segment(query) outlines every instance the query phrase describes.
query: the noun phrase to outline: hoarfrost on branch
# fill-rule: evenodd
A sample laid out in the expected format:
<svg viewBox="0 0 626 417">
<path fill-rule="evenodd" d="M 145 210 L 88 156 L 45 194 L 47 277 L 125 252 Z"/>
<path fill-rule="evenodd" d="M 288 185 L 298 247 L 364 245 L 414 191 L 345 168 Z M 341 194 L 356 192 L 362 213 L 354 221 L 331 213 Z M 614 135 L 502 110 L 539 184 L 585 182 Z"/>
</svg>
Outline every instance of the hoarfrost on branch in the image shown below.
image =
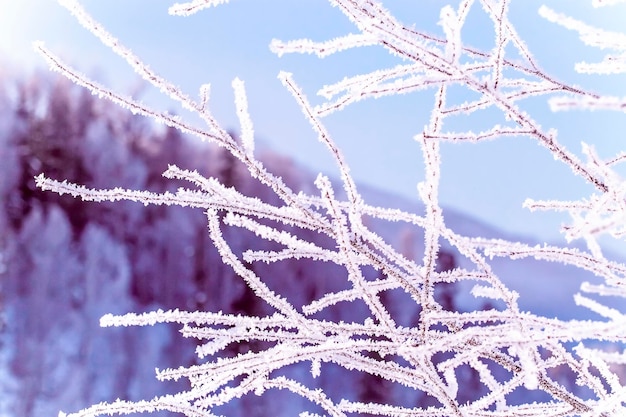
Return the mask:
<svg viewBox="0 0 626 417">
<path fill-rule="evenodd" d="M 134 200 L 144 203 L 189 206 L 206 210 L 208 232 L 221 257 L 253 291 L 276 311 L 270 317 L 248 317 L 219 312 L 162 311 L 102 317 L 102 326 L 142 326 L 160 323 L 178 323 L 184 336 L 198 338 L 198 357 L 210 359 L 192 366 L 157 371 L 160 380 L 187 378 L 190 390 L 141 402 L 116 401 L 94 405 L 71 415 L 88 416 L 166 410 L 192 416 L 210 416 L 215 408 L 252 392 L 263 396 L 268 389 L 287 390 L 309 401 L 316 410 L 332 417 L 359 414 L 394 416 L 614 416 L 626 413 L 626 389 L 618 367 L 625 363 L 626 315 L 578 293 L 575 301 L 604 317 L 601 321 L 563 321 L 520 311 L 517 292 L 508 289 L 490 267 L 491 257 L 523 258 L 559 262 L 588 270 L 605 280 L 601 285 L 584 284 L 580 292 L 626 297 L 626 266 L 606 259 L 596 239 L 606 233 L 623 240 L 626 221 L 625 183 L 613 169 L 625 159 L 623 154 L 603 161 L 590 145 L 584 145 L 585 162 L 557 141 L 556 132 L 545 129 L 517 104 L 528 97 L 549 96 L 553 110 L 598 109 L 625 111 L 624 98 L 607 97 L 561 82 L 542 71 L 509 19 L 508 0 L 464 0 L 442 8 L 439 22 L 444 36 L 437 37 L 402 24 L 380 1 L 330 0 L 354 25 L 355 33 L 319 42 L 307 39 L 271 42 L 275 54 L 312 53 L 321 57 L 364 46 L 381 48 L 403 60 L 401 65 L 349 77 L 319 90 L 324 103 L 312 106 L 297 82 L 298 76 L 285 73 L 277 75 L 338 165 L 345 199 L 339 199 L 331 181 L 321 173 L 316 180 L 317 195 L 296 193 L 255 158 L 254 132 L 243 81 L 235 78 L 232 87 L 242 134 L 241 141 L 235 140 L 209 111 L 209 84 L 201 86 L 199 102 L 157 74 L 92 18 L 76 0 L 62 0 L 62 4 L 88 29 L 146 80 L 185 109 L 195 112 L 207 125 L 201 128 L 179 117 L 151 109 L 136 100 L 102 86 L 64 63 L 41 43 L 35 45 L 53 68 L 97 95 L 157 121 L 223 147 L 246 166 L 251 176 L 272 189 L 282 202 L 276 207 L 199 174 L 171 166 L 163 175 L 189 182 L 188 188 L 165 194 L 119 189 L 92 189 L 38 175 L 38 187 L 92 201 Z M 511 135 L 529 137 L 593 186 L 596 192 L 582 201 L 525 201 L 530 210 L 557 210 L 569 212 L 573 221 L 564 230 L 567 239 L 585 239 L 589 251 L 462 236 L 448 227 L 438 200 L 441 142 L 483 141 Z M 417 188 L 426 212 L 422 215 L 371 206 L 361 196 L 342 154 L 324 125 L 324 118 L 362 99 L 423 91 L 434 91 L 430 123 L 414 137 L 421 144 L 426 178 Z M 312 377 L 320 377 L 326 363 L 371 375 L 437 399 L 432 405 L 422 408 L 336 398 L 279 371 L 294 364 L 310 364 Z M 327 294 L 301 307 L 269 287 L 250 265 L 304 258 L 340 265 L 350 288 Z M 601 63 L 579 63 L 576 70 L 601 74 L 626 72 L 626 35 L 600 30 L 543 6 L 539 11 L 542 17 L 578 33 L 584 43 L 613 51 Z M 423 259 L 408 259 L 369 228 L 365 218 L 408 223 L 424 230 Z M 498 307 L 482 311 L 446 311 L 434 295 L 437 283 L 473 282 L 473 295 L 493 300 Z M 480 9 L 491 20 L 495 33 L 494 49 L 482 51 L 464 45 L 461 30 L 471 9 Z M 458 115 L 470 115 L 487 108 L 499 109 L 509 123 L 480 132 L 446 130 L 445 121 Z M 240 227 L 281 246 L 282 250 L 234 252 L 222 234 L 222 225 Z M 384 303 L 385 292 L 400 289 L 420 308 L 416 327 L 400 325 Z M 370 316 L 361 322 L 334 321 L 314 317 L 338 303 L 364 302 Z M 486 388 L 485 394 L 469 402 L 460 401 L 459 371 L 464 367 L 472 368 Z M 438 272 L 437 259 L 443 240 L 473 263 L 473 268 Z M 170 14 L 189 15 L 213 7 L 229 7 L 226 0 L 199 0 L 171 6 Z M 552 401 L 510 404 L 508 395 L 518 389 L 547 392 Z M 229 357 L 218 356 L 229 344 L 261 340 L 265 348 Z M 448 88 L 453 85 L 462 86 L 480 97 L 457 106 L 447 104 Z M 306 230 L 325 235 L 337 244 L 333 248 L 323 247 L 298 235 L 294 230 Z M 565 368 L 576 375 L 576 383 L 589 389 L 585 392 L 560 384 L 556 370 Z M 597 348 L 593 341 L 611 342 L 618 350 L 611 352 Z M 364 270 L 370 266 L 381 274 L 378 280 L 365 279 Z M 508 59 L 507 48 L 513 48 L 522 59 Z M 618 3 L 594 0 L 596 6 Z"/>
</svg>

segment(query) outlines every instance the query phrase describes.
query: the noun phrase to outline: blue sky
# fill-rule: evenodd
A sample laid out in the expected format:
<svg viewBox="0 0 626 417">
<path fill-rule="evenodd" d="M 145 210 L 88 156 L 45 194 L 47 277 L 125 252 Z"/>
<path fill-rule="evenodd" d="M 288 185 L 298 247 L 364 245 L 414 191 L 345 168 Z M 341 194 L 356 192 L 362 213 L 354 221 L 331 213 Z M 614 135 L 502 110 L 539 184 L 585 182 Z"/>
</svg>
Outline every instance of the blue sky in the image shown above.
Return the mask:
<svg viewBox="0 0 626 417">
<path fill-rule="evenodd" d="M 206 10 L 188 18 L 168 16 L 166 8 L 174 2 L 161 0 L 85 0 L 80 2 L 113 33 L 155 70 L 194 96 L 202 83 L 212 83 L 211 107 L 222 124 L 237 129 L 231 82 L 237 76 L 246 82 L 250 110 L 258 138 L 271 148 L 289 155 L 313 171 L 336 175 L 334 165 L 292 99 L 275 77 L 281 69 L 292 72 L 312 102 L 319 102 L 315 92 L 324 85 L 353 75 L 399 63 L 379 47 L 344 52 L 324 59 L 306 55 L 287 55 L 280 58 L 271 53 L 267 44 L 274 38 L 286 40 L 304 37 L 324 41 L 356 30 L 341 13 L 322 0 L 233 0 L 231 4 Z M 455 208 L 513 234 L 529 234 L 545 240 L 557 238 L 560 223 L 567 220 L 562 214 L 532 213 L 520 206 L 527 197 L 542 199 L 576 199 L 587 195 L 593 190 L 530 138 L 516 137 L 475 144 L 444 144 L 442 150 L 443 170 L 440 196 L 443 206 Z M 327 127 L 344 152 L 356 180 L 417 200 L 416 183 L 422 179 L 423 165 L 419 146 L 412 138 L 427 124 L 434 91 L 361 102 L 327 118 Z M 44 64 L 29 44 L 34 40 L 44 40 L 46 45 L 82 71 L 108 84 L 128 90 L 138 87 L 138 78 L 123 62 L 74 21 L 70 14 L 53 0 L 0 0 L 0 53 L 11 61 L 14 72 L 24 73 Z M 599 77 L 576 74 L 572 65 L 581 60 L 600 60 L 602 53 L 582 44 L 575 33 L 543 20 L 536 12 L 543 1 L 521 0 L 511 2 L 511 19 L 542 67 L 559 79 L 612 95 L 626 96 L 626 76 Z M 603 112 L 550 113 L 543 98 L 521 104 L 545 127 L 558 128 L 560 141 L 580 156 L 580 140 L 595 144 L 600 156 L 609 157 L 626 148 L 626 116 Z M 626 6 L 592 9 L 589 0 L 545 2 L 553 8 L 607 29 L 626 31 Z M 440 8 L 448 2 L 429 0 L 399 0 L 383 2 L 405 23 L 441 36 L 441 30 L 437 25 Z M 461 36 L 469 45 L 487 50 L 493 46 L 494 37 L 488 18 L 476 5 Z M 167 102 L 148 87 L 142 98 L 157 106 L 181 112 L 174 103 Z M 492 124 L 493 113 L 459 123 Z"/>
</svg>

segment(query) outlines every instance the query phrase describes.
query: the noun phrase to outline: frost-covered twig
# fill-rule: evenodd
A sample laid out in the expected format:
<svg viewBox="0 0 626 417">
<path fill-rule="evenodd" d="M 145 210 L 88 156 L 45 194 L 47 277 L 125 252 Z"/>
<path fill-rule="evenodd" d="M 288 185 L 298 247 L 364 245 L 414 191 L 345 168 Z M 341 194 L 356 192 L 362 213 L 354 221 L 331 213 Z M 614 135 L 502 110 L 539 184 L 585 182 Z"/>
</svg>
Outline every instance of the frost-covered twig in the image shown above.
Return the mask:
<svg viewBox="0 0 626 417">
<path fill-rule="evenodd" d="M 120 189 L 100 190 L 38 176 L 38 187 L 95 201 L 131 200 L 149 204 L 173 204 L 206 210 L 209 236 L 223 260 L 274 313 L 263 317 L 243 316 L 226 312 L 183 312 L 176 310 L 102 317 L 103 326 L 136 326 L 178 322 L 183 336 L 197 339 L 200 364 L 157 371 L 160 379 L 188 378 L 191 388 L 178 394 L 135 403 L 121 401 L 93 406 L 72 415 L 81 416 L 167 410 L 192 416 L 213 415 L 214 409 L 247 394 L 270 395 L 268 391 L 282 388 L 310 402 L 312 408 L 336 417 L 355 413 L 390 416 L 610 416 L 626 412 L 625 391 L 611 364 L 623 363 L 625 314 L 579 294 L 575 302 L 602 316 L 604 321 L 565 321 L 537 316 L 519 309 L 518 294 L 505 286 L 490 264 L 490 257 L 523 258 L 565 263 L 595 273 L 604 284 L 582 286 L 587 293 L 625 296 L 626 266 L 604 258 L 593 236 L 606 232 L 623 237 L 626 217 L 625 185 L 613 169 L 624 157 L 602 161 L 589 146 L 585 148 L 586 164 L 556 139 L 556 131 L 542 128 L 518 103 L 530 97 L 568 95 L 552 104 L 559 109 L 574 106 L 623 108 L 619 99 L 608 98 L 558 81 L 541 70 L 509 18 L 508 0 L 464 0 L 442 9 L 439 22 L 445 37 L 436 37 L 406 26 L 378 1 L 330 0 L 355 26 L 357 31 L 328 41 L 272 41 L 274 53 L 314 53 L 321 57 L 353 48 L 378 46 L 405 61 L 400 65 L 351 76 L 318 91 L 328 101 L 313 107 L 293 76 L 281 71 L 279 77 L 339 167 L 345 200 L 338 199 L 334 184 L 322 173 L 316 178 L 316 195 L 297 194 L 258 160 L 254 151 L 254 132 L 243 81 L 233 80 L 236 109 L 242 132 L 241 143 L 233 138 L 208 109 L 208 83 L 200 87 L 200 101 L 195 101 L 155 72 L 103 28 L 74 0 L 61 1 L 77 19 L 148 81 L 176 103 L 199 116 L 207 126 L 197 127 L 167 113 L 159 112 L 97 84 L 65 64 L 39 43 L 37 47 L 53 68 L 98 95 L 169 126 L 218 144 L 239 160 L 252 176 L 271 189 L 281 202 L 277 207 L 194 172 L 170 166 L 164 176 L 189 182 L 194 189 L 179 189 L 175 194 Z M 533 246 L 503 240 L 465 237 L 448 227 L 439 200 L 442 142 L 477 141 L 507 136 L 529 136 L 593 186 L 599 195 L 580 202 L 526 202 L 529 208 L 569 210 L 576 222 L 567 228 L 568 238 L 586 237 L 590 252 L 552 246 Z M 368 205 L 360 194 L 345 160 L 322 120 L 362 99 L 417 92 L 426 89 L 435 91 L 430 123 L 416 136 L 422 151 L 426 179 L 417 187 L 426 212 L 422 215 Z M 304 258 L 336 266 L 334 279 L 343 284 L 300 304 L 269 285 L 254 267 Z M 327 364 L 382 380 L 396 388 L 410 390 L 412 405 L 344 400 L 339 393 L 324 393 L 311 382 L 325 373 Z M 371 222 L 403 221 L 424 232 L 424 251 L 420 261 L 403 254 L 369 227 Z M 470 284 L 472 296 L 489 299 L 499 307 L 482 311 L 448 311 L 435 294 L 439 284 Z M 462 35 L 467 16 L 480 8 L 492 22 L 495 35 L 493 50 L 485 52 L 464 45 Z M 593 44 L 623 50 L 623 36 L 596 30 L 542 7 L 542 16 L 576 30 Z M 479 133 L 448 131 L 447 122 L 460 114 L 471 117 L 488 107 L 498 110 L 506 121 Z M 223 234 L 223 226 L 242 228 L 271 244 L 271 249 L 236 250 Z M 467 266 L 440 272 L 437 264 L 444 242 L 467 260 Z M 410 301 L 414 316 L 409 326 L 402 323 L 388 298 L 396 290 Z M 170 7 L 171 14 L 187 15 L 228 2 L 223 0 L 198 0 Z M 333 312 L 339 305 L 365 306 L 364 318 L 350 322 L 334 319 Z M 552 398 L 549 402 L 512 405 L 511 396 L 515 391 L 542 392 Z M 446 104 L 451 86 L 466 88 L 480 98 L 458 105 Z M 462 375 L 469 371 L 480 380 L 481 394 L 467 400 Z M 616 354 L 594 354 L 586 341 L 611 341 L 623 349 Z M 564 368 L 593 394 L 560 383 L 559 370 Z M 234 345 L 255 342 L 261 347 L 231 356 L 224 354 Z M 605 58 L 604 71 L 621 71 L 622 55 Z M 299 231 L 318 233 L 334 243 L 325 247 Z M 310 365 L 309 376 L 289 375 L 289 369 Z M 522 63 L 506 57 L 509 46 L 517 51 Z M 414 406 L 423 399 L 432 400 L 427 407 Z"/>
</svg>

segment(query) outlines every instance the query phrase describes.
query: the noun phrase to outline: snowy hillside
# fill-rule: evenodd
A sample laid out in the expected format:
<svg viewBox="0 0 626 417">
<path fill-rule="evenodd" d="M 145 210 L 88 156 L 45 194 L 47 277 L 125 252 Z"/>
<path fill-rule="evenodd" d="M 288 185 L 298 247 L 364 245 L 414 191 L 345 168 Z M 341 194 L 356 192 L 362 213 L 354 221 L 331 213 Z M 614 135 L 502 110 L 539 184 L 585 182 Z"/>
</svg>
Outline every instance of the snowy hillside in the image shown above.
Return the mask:
<svg viewBox="0 0 626 417">
<path fill-rule="evenodd" d="M 163 325 L 147 328 L 99 328 L 99 318 L 104 314 L 172 308 L 232 312 L 263 317 L 272 313 L 221 260 L 206 234 L 206 219 L 201 210 L 127 203 L 89 203 L 35 189 L 32 178 L 40 172 L 95 187 L 120 187 L 158 191 L 173 190 L 184 184 L 160 177 L 169 162 L 198 171 L 263 201 L 278 202 L 270 190 L 254 181 L 226 151 L 206 146 L 198 147 L 172 130 L 157 129 L 57 80 L 31 80 L 15 87 L 16 95 L 3 95 L 0 143 L 0 231 L 3 258 L 1 287 L 3 324 L 0 336 L 0 416 L 24 417 L 54 415 L 60 410 L 72 411 L 113 398 L 141 399 L 167 392 L 185 383 L 163 383 L 155 380 L 153 369 L 195 364 L 195 341 L 181 338 L 176 327 Z M 494 259 L 493 267 L 505 284 L 520 293 L 520 307 L 546 317 L 585 318 L 590 313 L 574 304 L 572 296 L 583 281 L 594 279 L 592 275 L 570 267 L 524 259 L 517 261 Z M 345 280 L 335 278 L 345 272 L 334 265 L 303 259 L 252 267 L 276 292 L 288 298 L 298 308 L 328 293 L 344 290 Z M 427 405 L 432 401 L 371 376 L 329 367 L 315 383 L 331 396 L 370 401 L 393 399 L 392 404 Z M 409 259 L 421 259 L 423 252 L 423 232 L 413 225 L 378 220 L 369 226 Z M 288 415 L 287 400 L 293 409 L 306 406 L 288 398 L 286 393 L 276 392 L 275 401 L 262 403 L 257 397 L 246 397 L 222 412 L 228 415 Z M 293 188 L 313 193 L 313 176 L 274 152 L 267 151 L 260 159 Z M 469 285 L 441 284 L 436 292 L 448 309 L 466 311 L 497 307 L 471 295 Z M 383 302 L 400 325 L 409 326 L 416 322 L 420 307 L 399 291 L 389 291 Z M 446 212 L 447 225 L 461 235 L 504 238 L 499 232 L 460 213 Z M 238 251 L 272 249 L 267 243 L 243 229 L 232 227 L 222 230 L 225 237 Z M 366 203 L 423 214 L 419 204 L 362 187 Z M 366 306 L 343 308 L 340 304 L 319 314 L 319 319 L 360 323 L 367 315 Z M 438 266 L 441 271 L 470 265 L 443 241 Z M 470 372 L 464 394 L 474 399 L 482 390 Z M 231 355 L 259 348 L 250 343 L 228 347 Z M 325 248 L 335 244 L 312 232 L 306 238 Z M 286 370 L 294 374 L 310 372 L 300 365 Z M 376 280 L 379 274 L 371 269 L 366 279 Z"/>
</svg>

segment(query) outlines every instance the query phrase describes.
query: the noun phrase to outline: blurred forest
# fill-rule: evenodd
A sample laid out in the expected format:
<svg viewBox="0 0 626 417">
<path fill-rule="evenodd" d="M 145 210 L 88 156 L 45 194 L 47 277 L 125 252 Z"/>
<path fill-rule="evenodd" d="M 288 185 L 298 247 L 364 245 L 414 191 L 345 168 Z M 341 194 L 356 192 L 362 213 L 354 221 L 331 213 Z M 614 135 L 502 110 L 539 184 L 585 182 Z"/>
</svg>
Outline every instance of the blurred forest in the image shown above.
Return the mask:
<svg viewBox="0 0 626 417">
<path fill-rule="evenodd" d="M 93 203 L 36 189 L 33 177 L 43 172 L 52 178 L 80 183 L 88 187 L 140 189 L 160 192 L 190 185 L 161 177 L 169 163 L 195 170 L 245 194 L 278 205 L 280 200 L 250 175 L 231 155 L 217 146 L 194 142 L 175 130 L 156 125 L 122 110 L 59 77 L 37 75 L 26 80 L 2 79 L 0 88 L 0 287 L 2 325 L 0 335 L 0 415 L 20 417 L 56 415 L 59 410 L 70 411 L 115 397 L 139 400 L 181 388 L 155 380 L 153 369 L 193 364 L 195 341 L 181 338 L 174 327 L 99 329 L 98 322 L 102 314 L 161 309 L 208 310 L 263 316 L 272 313 L 221 260 L 206 233 L 206 219 L 202 210 L 169 206 L 146 206 L 134 202 Z M 254 269 L 276 291 L 302 305 L 346 285 L 346 280 L 332 278 L 345 272 L 332 265 L 301 258 Z M 348 398 L 404 404 L 428 404 L 432 399 L 415 397 L 413 391 L 392 388 L 375 376 L 356 374 L 336 378 L 338 370 L 322 373 L 318 383 L 325 391 Z M 312 191 L 313 178 L 288 159 L 269 151 L 261 151 L 264 164 L 295 190 Z M 409 256 L 420 256 L 422 241 L 419 231 L 387 226 L 379 232 Z M 409 327 L 418 318 L 417 305 L 391 290 L 385 299 L 390 311 Z M 231 227 L 222 231 L 228 242 L 237 250 L 272 249 L 249 232 Z M 263 407 L 262 415 L 280 415 L 280 401 L 260 405 L 260 397 L 249 397 L 224 412 L 229 415 L 250 415 L 249 411 Z M 319 316 L 348 321 L 360 320 L 367 315 L 364 303 L 361 309 L 336 307 Z M 456 310 L 453 284 L 442 284 L 437 293 L 448 308 Z M 440 270 L 452 269 L 455 265 L 453 253 L 441 253 Z M 261 347 L 239 344 L 228 347 L 228 355 Z M 334 245 L 321 235 L 306 237 L 324 245 Z M 467 388 L 468 398 L 481 392 Z M 378 278 L 373 269 L 367 279 Z"/>
</svg>

